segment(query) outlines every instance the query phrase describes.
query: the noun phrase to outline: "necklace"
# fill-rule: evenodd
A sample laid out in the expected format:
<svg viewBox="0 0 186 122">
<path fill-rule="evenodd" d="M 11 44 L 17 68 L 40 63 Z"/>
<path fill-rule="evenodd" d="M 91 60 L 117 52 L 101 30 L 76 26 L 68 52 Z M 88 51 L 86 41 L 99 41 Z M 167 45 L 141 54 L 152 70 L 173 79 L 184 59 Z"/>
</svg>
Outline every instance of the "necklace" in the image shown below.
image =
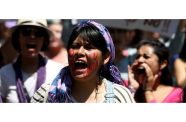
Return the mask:
<svg viewBox="0 0 186 122">
<path fill-rule="evenodd" d="M 104 87 L 105 89 L 104 91 L 106 91 L 106 86 L 105 82 L 103 81 L 98 80 L 100 81 L 96 82 L 95 96 L 96 103 L 103 101 L 104 101 L 104 97 L 105 98 L 103 94 L 104 93 L 103 90 Z"/>
</svg>

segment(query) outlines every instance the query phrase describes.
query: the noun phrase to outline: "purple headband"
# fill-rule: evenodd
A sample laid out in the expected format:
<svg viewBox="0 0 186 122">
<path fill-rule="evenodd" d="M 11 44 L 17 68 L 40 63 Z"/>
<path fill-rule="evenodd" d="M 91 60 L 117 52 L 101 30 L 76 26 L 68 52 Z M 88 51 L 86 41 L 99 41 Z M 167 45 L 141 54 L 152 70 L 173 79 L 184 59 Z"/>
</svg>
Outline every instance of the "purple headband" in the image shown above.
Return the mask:
<svg viewBox="0 0 186 122">
<path fill-rule="evenodd" d="M 109 61 L 111 63 L 113 63 L 115 58 L 115 48 L 113 42 L 113 41 L 108 30 L 106 29 L 108 28 L 106 28 L 102 25 L 94 21 L 90 20 L 86 21 L 84 21 L 78 24 L 77 26 L 82 26 L 80 27 L 88 26 L 88 24 L 90 24 L 96 27 L 102 35 L 103 36 L 105 40 L 107 45 L 107 49 L 108 49 L 111 55 L 111 57 Z"/>
</svg>

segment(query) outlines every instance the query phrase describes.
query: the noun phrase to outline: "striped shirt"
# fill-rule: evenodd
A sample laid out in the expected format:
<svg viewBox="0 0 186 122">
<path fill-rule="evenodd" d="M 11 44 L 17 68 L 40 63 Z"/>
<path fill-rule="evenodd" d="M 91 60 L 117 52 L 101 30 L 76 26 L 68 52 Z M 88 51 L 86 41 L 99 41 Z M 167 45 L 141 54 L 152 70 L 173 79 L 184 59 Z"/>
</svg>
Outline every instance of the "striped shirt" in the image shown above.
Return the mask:
<svg viewBox="0 0 186 122">
<path fill-rule="evenodd" d="M 113 88 L 114 96 L 114 103 L 135 103 L 133 96 L 132 96 L 130 91 L 125 87 L 124 86 L 113 83 L 112 83 L 114 90 Z M 50 89 L 50 86 L 52 85 L 45 83 L 36 91 L 36 92 L 32 98 L 31 101 L 33 103 L 46 103 L 47 101 L 48 93 Z M 104 82 L 111 82 L 109 81 L 108 81 L 105 79 L 104 78 Z"/>
</svg>

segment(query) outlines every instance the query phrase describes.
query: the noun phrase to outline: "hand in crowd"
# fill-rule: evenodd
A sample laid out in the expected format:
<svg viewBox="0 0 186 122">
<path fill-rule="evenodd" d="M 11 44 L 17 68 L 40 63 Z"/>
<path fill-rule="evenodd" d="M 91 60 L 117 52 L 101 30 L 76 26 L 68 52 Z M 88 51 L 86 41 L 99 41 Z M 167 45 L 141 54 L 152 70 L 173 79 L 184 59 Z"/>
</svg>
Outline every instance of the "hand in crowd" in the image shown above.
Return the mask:
<svg viewBox="0 0 186 122">
<path fill-rule="evenodd" d="M 135 62 L 131 65 L 133 66 L 128 66 L 129 83 L 129 85 L 135 89 L 136 90 L 138 89 L 140 85 L 144 88 L 142 89 L 146 91 L 146 90 L 150 91 L 148 90 L 153 90 L 155 85 L 155 81 L 156 81 L 159 75 L 160 74 L 156 74 L 154 75 L 151 69 L 148 65 L 149 64 L 143 63 L 139 64 L 136 62 Z"/>
</svg>

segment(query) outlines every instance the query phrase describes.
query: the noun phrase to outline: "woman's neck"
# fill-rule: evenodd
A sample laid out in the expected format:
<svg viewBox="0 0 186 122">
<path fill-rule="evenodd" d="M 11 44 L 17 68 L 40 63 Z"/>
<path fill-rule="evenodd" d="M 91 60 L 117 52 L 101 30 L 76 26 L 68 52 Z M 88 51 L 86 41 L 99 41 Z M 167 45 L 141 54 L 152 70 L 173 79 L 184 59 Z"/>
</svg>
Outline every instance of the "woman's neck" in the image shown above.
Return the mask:
<svg viewBox="0 0 186 122">
<path fill-rule="evenodd" d="M 160 77 L 158 77 L 154 84 L 153 89 L 155 89 L 155 91 L 160 84 L 161 84 L 160 79 Z"/>
<path fill-rule="evenodd" d="M 33 58 L 21 57 L 21 68 L 24 72 L 28 73 L 32 73 L 36 72 L 39 64 L 39 60 L 38 62 L 39 59 L 38 56 Z"/>
<path fill-rule="evenodd" d="M 88 102 L 92 103 L 101 101 L 104 97 L 104 95 L 106 92 L 105 86 L 103 82 L 101 81 L 98 82 L 100 83 L 96 83 L 96 81 L 92 82 L 85 81 L 87 82 L 73 82 L 72 89 L 72 96 L 78 101 L 76 102 L 81 102 L 83 103 Z"/>
</svg>

